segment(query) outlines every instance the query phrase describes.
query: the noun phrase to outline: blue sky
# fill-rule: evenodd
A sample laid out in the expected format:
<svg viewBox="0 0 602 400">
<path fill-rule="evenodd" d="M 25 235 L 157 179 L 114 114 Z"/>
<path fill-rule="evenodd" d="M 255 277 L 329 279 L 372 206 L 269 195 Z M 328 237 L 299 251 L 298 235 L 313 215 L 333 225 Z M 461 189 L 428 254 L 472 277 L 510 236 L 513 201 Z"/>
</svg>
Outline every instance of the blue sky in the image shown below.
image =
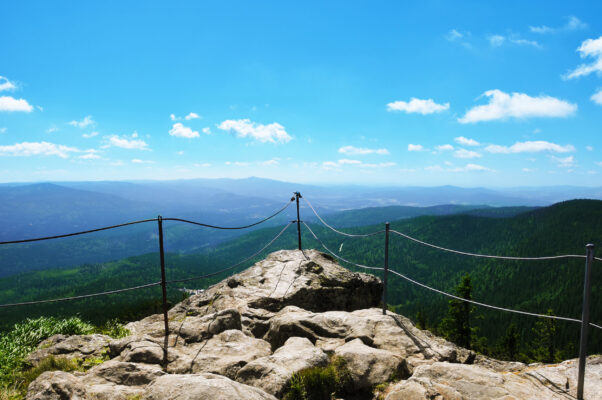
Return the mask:
<svg viewBox="0 0 602 400">
<path fill-rule="evenodd" d="M 258 176 L 296 182 L 406 185 L 531 186 L 564 184 L 598 186 L 602 183 L 602 2 L 385 2 L 41 2 L 4 2 L 0 43 L 0 181 L 120 180 Z"/>
</svg>

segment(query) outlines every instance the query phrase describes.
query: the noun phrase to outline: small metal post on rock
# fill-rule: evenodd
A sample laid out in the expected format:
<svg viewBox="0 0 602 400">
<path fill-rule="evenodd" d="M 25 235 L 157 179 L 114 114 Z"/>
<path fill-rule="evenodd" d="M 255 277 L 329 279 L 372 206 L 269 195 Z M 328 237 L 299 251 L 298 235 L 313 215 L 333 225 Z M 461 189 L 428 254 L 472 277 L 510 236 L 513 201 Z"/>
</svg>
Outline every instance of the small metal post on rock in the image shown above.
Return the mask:
<svg viewBox="0 0 602 400">
<path fill-rule="evenodd" d="M 168 311 L 166 285 L 165 263 L 164 250 L 163 233 L 162 216 L 159 215 L 157 219 L 158 221 L 159 245 L 160 254 L 161 276 L 162 298 L 164 319 L 165 331 L 164 346 L 163 350 L 164 356 L 163 364 L 167 365 L 168 360 L 167 355 L 167 351 L 169 334 Z"/>
<path fill-rule="evenodd" d="M 382 298 L 383 306 L 383 315 L 386 315 L 387 305 L 387 276 L 388 272 L 389 250 L 389 236 L 390 226 L 389 222 L 386 222 L 385 229 L 385 257 L 384 261 L 383 280 L 383 294 Z"/>
<path fill-rule="evenodd" d="M 587 348 L 589 329 L 589 321 L 590 315 L 589 308 L 591 289 L 591 282 L 592 266 L 594 255 L 594 244 L 586 244 L 586 259 L 584 285 L 583 300 L 583 305 L 579 355 L 578 383 L 577 390 L 577 400 L 583 400 L 583 391 L 587 353 Z"/>
<path fill-rule="evenodd" d="M 300 192 L 294 192 L 295 196 L 296 204 L 297 215 L 298 239 L 298 250 L 302 250 L 301 232 L 300 223 L 299 201 L 300 198 L 302 198 Z"/>
</svg>

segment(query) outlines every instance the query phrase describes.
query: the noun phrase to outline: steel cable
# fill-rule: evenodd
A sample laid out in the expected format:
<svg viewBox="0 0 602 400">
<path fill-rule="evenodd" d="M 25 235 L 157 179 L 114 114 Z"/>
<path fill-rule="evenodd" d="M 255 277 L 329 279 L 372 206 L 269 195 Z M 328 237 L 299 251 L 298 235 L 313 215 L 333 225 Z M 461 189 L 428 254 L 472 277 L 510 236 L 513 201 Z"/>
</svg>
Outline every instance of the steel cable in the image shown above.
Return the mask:
<svg viewBox="0 0 602 400">
<path fill-rule="evenodd" d="M 258 225 L 267 221 L 278 215 L 284 211 L 294 200 L 293 197 L 286 205 L 273 214 L 261 220 L 251 224 L 243 226 L 235 227 L 225 227 L 208 224 L 198 222 L 184 219 L 180 218 L 163 218 L 163 221 L 177 221 L 205 227 L 214 229 L 227 230 L 237 230 L 249 228 Z"/>
<path fill-rule="evenodd" d="M 157 217 L 152 219 L 148 219 L 136 221 L 129 222 L 121 224 L 104 227 L 78 232 L 60 235 L 19 240 L 0 242 L 0 245 L 22 243 L 39 241 L 48 240 L 62 238 L 80 235 L 101 231 L 108 230 L 131 225 L 149 222 L 157 221 Z"/>
<path fill-rule="evenodd" d="M 456 296 L 440 290 L 431 287 L 414 280 L 394 270 L 390 269 L 388 271 L 414 284 L 435 292 L 454 299 L 466 302 L 487 308 L 508 312 L 531 316 L 545 318 L 575 322 L 581 323 L 581 320 L 573 318 L 563 317 L 551 315 L 544 314 L 540 314 L 517 310 L 500 307 L 487 304 L 471 300 Z M 590 325 L 602 330 L 602 327 L 592 323 Z"/>
<path fill-rule="evenodd" d="M 205 275 L 175 280 L 166 281 L 166 284 L 180 283 L 200 279 L 211 277 L 232 269 L 246 262 L 261 253 L 278 239 L 294 222 L 289 222 L 273 239 L 257 252 L 250 256 L 237 263 L 230 266 L 222 269 L 218 271 L 210 273 Z"/>
<path fill-rule="evenodd" d="M 410 240 L 429 247 L 444 251 L 461 255 L 484 258 L 500 259 L 509 260 L 523 260 L 525 261 L 561 259 L 566 258 L 586 258 L 586 255 L 560 255 L 554 256 L 532 257 L 521 257 L 503 256 L 489 255 L 465 252 L 456 250 L 450 249 L 419 240 L 408 235 L 394 230 L 390 230 L 390 232 L 398 235 Z"/>
<path fill-rule="evenodd" d="M 322 242 L 305 222 L 303 222 L 303 223 L 312 235 L 322 246 L 329 253 L 336 258 L 342 261 L 360 268 L 374 270 L 384 270 L 384 268 L 366 266 L 349 261 L 337 255 L 333 252 Z"/>
<path fill-rule="evenodd" d="M 99 296 L 120 293 L 135 290 L 156 286 L 161 285 L 161 281 L 153 283 L 123 289 L 119 289 L 110 291 L 91 294 L 70 297 L 54 299 L 43 300 L 26 302 L 7 304 L 1 304 L 0 307 L 1 308 L 26 305 L 40 304 L 64 301 L 81 299 Z"/>
<path fill-rule="evenodd" d="M 304 202 L 305 201 L 316 216 L 324 225 L 333 231 L 341 235 L 349 237 L 368 237 L 380 234 L 385 232 L 386 231 L 382 230 L 366 234 L 351 234 L 340 231 L 331 226 L 323 220 L 308 200 L 304 197 L 303 198 Z"/>
</svg>

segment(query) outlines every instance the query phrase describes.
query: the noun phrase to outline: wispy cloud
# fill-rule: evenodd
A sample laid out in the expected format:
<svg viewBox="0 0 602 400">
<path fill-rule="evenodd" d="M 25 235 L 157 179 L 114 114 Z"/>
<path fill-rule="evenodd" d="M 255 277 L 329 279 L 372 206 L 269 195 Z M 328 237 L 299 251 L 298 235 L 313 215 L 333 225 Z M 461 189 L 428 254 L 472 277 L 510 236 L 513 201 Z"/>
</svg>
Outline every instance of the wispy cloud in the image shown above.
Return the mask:
<svg viewBox="0 0 602 400">
<path fill-rule="evenodd" d="M 99 133 L 97 131 L 93 131 L 93 132 L 86 134 L 82 134 L 82 137 L 85 138 L 91 138 L 97 136 Z"/>
<path fill-rule="evenodd" d="M 586 39 L 577 50 L 580 54 L 580 58 L 592 58 L 593 62 L 589 64 L 582 64 L 577 67 L 563 76 L 563 79 L 572 79 L 588 75 L 595 72 L 599 74 L 602 73 L 602 35 L 598 39 Z"/>
<path fill-rule="evenodd" d="M 367 163 L 365 163 L 359 160 L 347 159 L 341 159 L 336 162 L 332 161 L 326 161 L 321 164 L 323 169 L 331 170 L 335 169 L 339 169 L 346 165 L 352 167 L 367 168 L 371 169 L 376 168 L 385 168 L 392 167 L 398 165 L 394 162 Z"/>
<path fill-rule="evenodd" d="M 440 165 L 436 165 L 428 166 L 424 168 L 425 171 L 434 172 L 450 172 L 454 173 L 471 172 L 495 172 L 494 170 L 484 166 L 477 164 L 470 163 L 463 166 L 455 167 L 451 166 L 446 168 L 441 167 Z"/>
<path fill-rule="evenodd" d="M 411 98 L 409 102 L 402 101 L 398 101 L 392 102 L 387 104 L 387 111 L 392 112 L 398 111 L 402 112 L 411 113 L 418 113 L 424 115 L 441 112 L 449 109 L 450 106 L 449 103 L 441 104 L 437 104 L 431 99 L 426 99 Z"/>
<path fill-rule="evenodd" d="M 343 146 L 338 149 L 338 153 L 349 155 L 365 155 L 370 154 L 387 155 L 391 153 L 385 148 L 377 149 L 363 148 L 359 148 L 352 146 Z"/>
<path fill-rule="evenodd" d="M 569 16 L 566 23 L 562 26 L 553 28 L 545 25 L 537 26 L 529 26 L 529 30 L 534 33 L 541 34 L 548 34 L 561 32 L 566 31 L 572 31 L 586 29 L 588 25 L 575 16 Z"/>
<path fill-rule="evenodd" d="M 454 138 L 454 141 L 459 144 L 465 146 L 478 146 L 481 144 L 480 143 L 473 139 L 468 138 L 462 136 Z"/>
<path fill-rule="evenodd" d="M 131 163 L 138 164 L 154 164 L 155 162 L 156 161 L 147 160 L 137 159 L 133 159 L 132 158 Z"/>
<path fill-rule="evenodd" d="M 597 104 L 602 105 L 602 89 L 600 89 L 600 90 L 591 96 L 591 100 L 595 102 Z"/>
<path fill-rule="evenodd" d="M 408 148 L 407 146 L 408 151 L 413 152 L 419 152 L 424 150 L 424 148 L 422 145 L 418 144 L 408 144 Z"/>
<path fill-rule="evenodd" d="M 116 147 L 126 149 L 146 150 L 150 150 L 147 143 L 141 139 L 130 139 L 127 137 L 121 137 L 117 135 L 113 135 L 106 137 L 106 144 L 101 147 L 105 148 L 112 147 Z M 137 137 L 137 134 L 133 134 L 132 137 Z"/>
<path fill-rule="evenodd" d="M 87 115 L 89 116 L 84 117 L 81 121 L 73 120 L 67 123 L 69 125 L 80 128 L 84 128 L 95 124 L 95 123 L 91 115 Z"/>
<path fill-rule="evenodd" d="M 13 91 L 17 89 L 17 85 L 13 82 L 9 81 L 7 77 L 0 76 L 0 91 Z"/>
<path fill-rule="evenodd" d="M 191 112 L 183 118 L 185 118 L 185 120 L 201 119 L 200 118 L 202 117 L 197 114 L 198 113 Z"/>
<path fill-rule="evenodd" d="M 181 123 L 177 123 L 173 124 L 173 125 L 169 132 L 169 135 L 172 136 L 184 138 L 197 138 L 199 137 L 199 133 L 198 131 L 194 131 L 190 128 L 185 126 Z"/>
<path fill-rule="evenodd" d="M 481 154 L 477 152 L 464 149 L 459 149 L 454 152 L 454 157 L 459 158 L 468 159 L 475 158 L 479 158 L 483 156 Z"/>
<path fill-rule="evenodd" d="M 25 99 L 17 99 L 10 96 L 0 96 L 0 112 L 29 112 L 33 111 L 33 106 L 28 103 Z"/>
<path fill-rule="evenodd" d="M 476 106 L 469 110 L 463 117 L 457 120 L 461 123 L 473 123 L 483 121 L 502 120 L 510 118 L 523 119 L 533 117 L 567 117 L 574 114 L 577 109 L 577 105 L 552 97 L 543 95 L 538 97 L 532 97 L 523 93 L 514 93 L 508 94 L 496 89 L 484 92 L 483 96 L 489 97 L 489 103 L 485 105 Z"/>
<path fill-rule="evenodd" d="M 260 165 L 265 166 L 276 166 L 280 164 L 278 158 L 275 158 L 273 159 L 268 160 L 261 162 L 260 161 Z"/>
<path fill-rule="evenodd" d="M 570 156 L 563 158 L 561 158 L 553 156 L 549 156 L 559 167 L 568 168 L 573 167 L 574 165 L 574 156 Z"/>
<path fill-rule="evenodd" d="M 442 145 L 439 145 L 435 147 L 436 150 L 441 152 L 444 151 L 449 151 L 454 150 L 454 147 L 450 144 L 446 144 Z"/>
<path fill-rule="evenodd" d="M 93 153 L 95 150 L 81 150 L 74 147 L 46 142 L 27 142 L 17 143 L 13 145 L 0 146 L 0 156 L 35 156 L 39 155 L 50 156 L 57 156 L 61 158 L 68 158 L 71 153 L 77 153 L 86 152 Z"/>
<path fill-rule="evenodd" d="M 563 153 L 575 151 L 575 147 L 569 144 L 564 146 L 545 141 L 528 141 L 524 142 L 517 142 L 511 146 L 491 145 L 484 148 L 486 152 L 500 154 L 523 153 L 548 152 Z"/>
<path fill-rule="evenodd" d="M 249 166 L 251 164 L 248 162 L 243 162 L 237 161 L 233 162 L 229 161 L 226 161 L 225 164 L 226 165 L 242 166 L 243 167 Z"/>
<path fill-rule="evenodd" d="M 246 138 L 248 137 L 260 142 L 283 143 L 289 142 L 292 138 L 286 131 L 284 127 L 278 123 L 275 122 L 267 125 L 260 124 L 253 122 L 248 119 L 242 119 L 240 120 L 228 120 L 224 121 L 218 125 L 218 129 L 235 133 L 237 137 Z"/>
<path fill-rule="evenodd" d="M 487 39 L 492 47 L 500 47 L 506 44 L 511 44 L 519 46 L 529 46 L 537 48 L 540 48 L 541 46 L 537 41 L 524 39 L 519 37 L 513 36 L 506 36 L 495 34 L 496 35 L 491 35 L 487 37 Z"/>
</svg>

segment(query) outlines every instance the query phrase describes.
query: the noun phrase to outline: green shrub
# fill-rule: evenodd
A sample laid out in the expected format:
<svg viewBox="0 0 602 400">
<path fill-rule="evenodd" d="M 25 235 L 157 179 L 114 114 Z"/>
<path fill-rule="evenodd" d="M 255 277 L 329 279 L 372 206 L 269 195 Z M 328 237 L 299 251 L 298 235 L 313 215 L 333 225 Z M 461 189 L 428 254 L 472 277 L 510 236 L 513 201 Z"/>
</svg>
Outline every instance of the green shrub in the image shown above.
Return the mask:
<svg viewBox="0 0 602 400">
<path fill-rule="evenodd" d="M 20 374 L 20 386 L 27 388 L 31 382 L 32 382 L 43 373 L 47 371 L 62 371 L 69 372 L 77 370 L 80 370 L 77 360 L 70 360 L 63 358 L 57 358 L 50 356 L 41 361 L 34 367 Z"/>
<path fill-rule="evenodd" d="M 324 367 L 315 367 L 302 370 L 294 374 L 288 384 L 284 398 L 286 400 L 329 400 L 336 396 L 340 396 L 350 392 L 352 389 L 352 383 L 351 376 L 344 359 L 340 357 L 333 357 L 328 365 Z"/>
</svg>

